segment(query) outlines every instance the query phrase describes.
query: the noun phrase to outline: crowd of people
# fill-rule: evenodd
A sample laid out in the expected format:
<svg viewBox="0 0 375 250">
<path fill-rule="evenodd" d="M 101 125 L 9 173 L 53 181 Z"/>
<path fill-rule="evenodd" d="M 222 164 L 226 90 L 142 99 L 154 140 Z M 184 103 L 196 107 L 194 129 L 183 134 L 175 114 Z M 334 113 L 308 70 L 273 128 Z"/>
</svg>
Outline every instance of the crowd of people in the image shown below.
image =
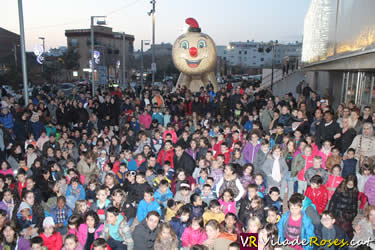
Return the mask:
<svg viewBox="0 0 375 250">
<path fill-rule="evenodd" d="M 165 250 L 180 249 L 239 250 L 241 246 L 241 233 L 259 233 L 258 249 L 374 249 L 375 235 L 375 139 L 374 134 L 375 116 L 370 106 L 358 107 L 352 102 L 341 104 L 334 110 L 328 99 L 322 99 L 313 90 L 298 96 L 289 95 L 274 97 L 270 91 L 246 86 L 234 86 L 228 84 L 215 92 L 211 85 L 195 94 L 186 89 L 154 88 L 146 85 L 142 88 L 98 88 L 93 98 L 89 91 L 74 89 L 70 95 L 42 90 L 31 98 L 26 106 L 19 104 L 12 96 L 3 96 L 1 100 L 0 133 L 0 249 L 34 249 L 99 250 L 106 249 Z M 310 243 L 315 236 L 319 242 L 337 239 L 342 242 L 355 242 L 345 246 L 302 244 L 303 239 Z M 358 215 L 361 219 L 359 223 L 352 223 Z"/>
</svg>

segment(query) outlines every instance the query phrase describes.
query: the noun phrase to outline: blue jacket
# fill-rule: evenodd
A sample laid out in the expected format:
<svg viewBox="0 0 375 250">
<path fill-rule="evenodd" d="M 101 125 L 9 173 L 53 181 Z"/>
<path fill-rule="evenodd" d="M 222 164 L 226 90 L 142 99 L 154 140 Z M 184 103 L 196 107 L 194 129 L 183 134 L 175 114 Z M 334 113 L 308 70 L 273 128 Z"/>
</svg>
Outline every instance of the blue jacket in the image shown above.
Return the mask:
<svg viewBox="0 0 375 250">
<path fill-rule="evenodd" d="M 165 209 L 167 206 L 167 202 L 169 199 L 173 199 L 173 194 L 169 188 L 168 188 L 166 192 L 163 194 L 160 193 L 160 189 L 156 190 L 154 194 L 154 199 L 161 204 Z"/>
<path fill-rule="evenodd" d="M 149 203 L 147 203 L 144 199 L 142 200 L 141 200 L 138 206 L 137 213 L 137 217 L 139 222 L 142 222 L 146 217 L 149 211 L 157 211 L 160 215 L 161 217 L 161 210 L 160 206 L 156 200 L 152 201 Z"/>
<path fill-rule="evenodd" d="M 130 161 L 127 159 L 123 159 L 121 162 L 126 164 L 128 169 L 128 171 L 137 171 L 137 161 L 136 163 L 135 159 L 131 158 Z"/>
<path fill-rule="evenodd" d="M 42 122 L 38 121 L 39 122 L 30 122 L 30 124 L 33 134 L 35 138 L 35 140 L 39 139 L 40 136 L 44 128 L 44 126 Z"/>
<path fill-rule="evenodd" d="M 304 211 L 302 211 L 302 215 L 301 230 L 299 239 L 300 241 L 305 239 L 309 243 L 312 236 L 313 238 L 315 235 L 314 231 L 314 227 L 312 223 L 312 220 L 308 217 Z M 290 214 L 290 212 L 285 212 L 282 216 L 280 220 L 277 225 L 278 229 L 278 232 L 280 239 L 281 242 L 285 240 L 285 232 L 287 229 L 287 224 L 289 220 Z M 302 247 L 306 250 L 312 250 L 313 248 L 312 246 L 308 245 Z"/>
<path fill-rule="evenodd" d="M 12 113 L 11 115 L 10 111 L 7 115 L 1 114 L 0 117 L 0 123 L 2 123 L 5 128 L 9 129 L 13 128 L 14 125 Z"/>
<path fill-rule="evenodd" d="M 170 222 L 170 223 L 174 230 L 176 234 L 177 238 L 181 238 L 182 235 L 184 231 L 188 226 L 189 225 L 188 222 L 182 222 L 179 218 L 175 217 L 174 216 Z"/>
<path fill-rule="evenodd" d="M 157 120 L 159 124 L 165 125 L 164 124 L 164 118 L 162 114 L 160 113 L 153 113 L 152 116 L 152 120 Z"/>
<path fill-rule="evenodd" d="M 72 215 L 72 211 L 69 207 L 65 205 L 63 209 L 61 210 L 64 210 L 65 214 L 65 219 L 63 224 L 65 226 L 63 227 L 68 226 L 68 220 L 71 215 Z M 51 216 L 52 216 L 54 221 L 57 225 L 58 221 L 57 223 L 57 217 L 59 213 L 60 210 L 57 206 L 51 209 Z"/>
<path fill-rule="evenodd" d="M 81 184 L 79 184 L 78 188 L 75 190 L 73 190 L 72 185 L 69 185 L 66 192 L 66 197 L 71 195 L 78 199 L 79 200 L 85 200 L 86 196 L 86 194 L 85 190 Z"/>
</svg>

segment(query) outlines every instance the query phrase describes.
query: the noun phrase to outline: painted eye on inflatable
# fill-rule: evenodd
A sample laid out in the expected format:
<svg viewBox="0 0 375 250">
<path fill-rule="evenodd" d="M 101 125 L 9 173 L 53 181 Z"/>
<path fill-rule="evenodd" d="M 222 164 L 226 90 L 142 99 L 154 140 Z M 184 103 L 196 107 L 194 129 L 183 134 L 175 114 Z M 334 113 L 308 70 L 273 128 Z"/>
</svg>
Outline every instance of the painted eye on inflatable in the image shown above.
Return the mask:
<svg viewBox="0 0 375 250">
<path fill-rule="evenodd" d="M 189 49 L 189 42 L 185 40 L 180 43 L 180 47 L 185 49 Z"/>
<path fill-rule="evenodd" d="M 201 39 L 198 43 L 198 48 L 203 48 L 207 46 L 206 41 L 202 40 Z"/>
</svg>

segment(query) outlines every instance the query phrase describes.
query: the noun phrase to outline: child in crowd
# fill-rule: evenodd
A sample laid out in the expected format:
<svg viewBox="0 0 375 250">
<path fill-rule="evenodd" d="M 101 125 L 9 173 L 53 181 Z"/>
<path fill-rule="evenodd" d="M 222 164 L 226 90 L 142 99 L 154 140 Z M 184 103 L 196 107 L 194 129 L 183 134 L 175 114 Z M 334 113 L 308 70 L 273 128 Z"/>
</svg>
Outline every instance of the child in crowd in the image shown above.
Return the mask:
<svg viewBox="0 0 375 250">
<path fill-rule="evenodd" d="M 70 235 L 67 235 L 64 241 L 64 248 L 63 246 L 62 250 L 84 250 L 83 246 L 79 243 L 77 236 L 73 234 L 68 234 Z"/>
<path fill-rule="evenodd" d="M 327 140 L 326 139 L 323 143 L 322 147 L 317 155 L 320 156 L 322 161 L 321 164 L 322 168 L 327 169 L 325 165 L 326 163 L 327 158 L 332 155 L 331 149 L 332 151 L 332 146 L 331 141 Z"/>
<path fill-rule="evenodd" d="M 51 214 L 53 218 L 55 225 L 56 230 L 61 234 L 64 235 L 67 233 L 68 229 L 68 220 L 69 218 L 72 214 L 72 210 L 67 206 L 66 202 L 66 198 L 63 196 L 59 196 L 57 199 L 57 206 L 51 209 Z"/>
<path fill-rule="evenodd" d="M 159 204 L 153 197 L 154 193 L 152 188 L 150 187 L 148 187 L 144 192 L 144 196 L 143 200 L 141 200 L 138 206 L 137 213 L 137 218 L 139 222 L 142 222 L 146 217 L 149 211 L 157 211 L 161 216 L 161 209 Z"/>
<path fill-rule="evenodd" d="M 372 167 L 367 164 L 363 164 L 360 168 L 356 175 L 358 182 L 358 187 L 359 195 L 358 199 L 360 200 L 360 211 L 363 212 L 366 204 L 367 202 L 367 198 L 365 194 L 364 195 L 365 187 L 365 186 L 368 180 L 371 176 L 372 170 L 373 172 L 373 167 Z"/>
<path fill-rule="evenodd" d="M 220 223 L 223 221 L 224 221 L 225 217 L 224 213 L 220 210 L 220 204 L 218 200 L 212 200 L 209 205 L 208 210 L 205 211 L 203 215 L 204 224 L 205 224 L 210 220 L 214 219 Z"/>
<path fill-rule="evenodd" d="M 235 214 L 236 212 L 236 204 L 234 200 L 233 193 L 234 192 L 230 189 L 225 189 L 219 199 L 220 207 L 221 210 L 225 215 L 230 212 Z"/>
<path fill-rule="evenodd" d="M 154 195 L 155 200 L 164 208 L 168 207 L 167 206 L 167 203 L 169 199 L 173 198 L 173 194 L 169 188 L 169 184 L 167 180 L 161 180 L 159 187 L 155 192 Z"/>
<path fill-rule="evenodd" d="M 185 181 L 180 184 L 180 190 L 176 192 L 174 198 L 176 201 L 180 201 L 186 204 L 190 202 L 191 191 L 190 190 L 190 185 L 186 182 L 188 181 Z"/>
<path fill-rule="evenodd" d="M 294 240 L 298 241 L 298 245 L 294 248 L 299 249 L 303 249 L 301 245 L 301 241 L 305 239 L 307 243 L 310 243 L 310 239 L 315 236 L 314 231 L 314 227 L 310 218 L 306 214 L 303 210 L 302 200 L 297 197 L 292 195 L 288 202 L 289 206 L 289 211 L 283 214 L 278 224 L 278 234 L 281 242 L 287 239 L 290 242 Z M 297 235 L 292 228 L 297 229 L 299 233 Z M 311 248 L 304 248 L 307 249 L 313 249 Z"/>
<path fill-rule="evenodd" d="M 204 212 L 204 208 L 206 207 L 203 203 L 202 198 L 196 193 L 195 193 L 190 196 L 190 203 L 188 204 L 191 209 L 191 216 L 192 218 L 197 217 L 202 217 L 202 216 Z"/>
<path fill-rule="evenodd" d="M 61 250 L 63 245 L 63 240 L 61 235 L 60 232 L 56 231 L 55 232 L 56 226 L 52 217 L 46 217 L 43 222 L 43 231 L 40 235 L 40 236 L 43 240 L 44 245 L 49 249 L 47 250 Z"/>
<path fill-rule="evenodd" d="M 327 183 L 325 184 L 324 185 L 328 191 L 328 200 L 330 200 L 336 189 L 339 185 L 344 179 L 344 178 L 340 176 L 341 169 L 340 165 L 334 165 L 330 174 L 329 175 Z"/>
<path fill-rule="evenodd" d="M 246 189 L 248 185 L 255 182 L 253 175 L 254 173 L 254 166 L 250 163 L 246 163 L 243 168 L 244 170 L 242 174 L 243 174 L 240 178 L 241 183 L 245 189 Z"/>
<path fill-rule="evenodd" d="M 178 239 L 181 239 L 183 233 L 186 227 L 187 228 L 188 226 L 190 221 L 191 211 L 188 206 L 184 205 L 185 206 L 180 207 L 177 213 L 176 212 L 176 216 L 171 219 L 170 224 L 172 225 L 174 232 L 175 232 Z"/>
<path fill-rule="evenodd" d="M 87 201 L 91 204 L 95 202 L 93 201 L 96 201 L 96 197 L 98 188 L 98 184 L 97 180 L 93 178 L 93 179 L 90 180 L 86 188 L 86 197 Z"/>
<path fill-rule="evenodd" d="M 111 203 L 109 199 L 108 200 L 108 195 L 107 188 L 103 185 L 101 186 L 100 186 L 97 192 L 96 198 L 97 200 L 91 204 L 90 209 L 90 210 L 95 211 L 98 215 L 101 223 L 104 223 L 105 219 L 106 210 L 109 208 Z"/>
<path fill-rule="evenodd" d="M 82 217 L 78 215 L 73 215 L 69 217 L 68 222 L 68 234 L 78 235 L 78 229 L 81 222 L 84 217 Z"/>
<path fill-rule="evenodd" d="M 75 202 L 78 200 L 85 200 L 86 198 L 86 193 L 82 185 L 81 184 L 79 177 L 73 177 L 71 180 L 65 195 L 66 196 L 67 204 L 71 209 L 74 209 L 75 206 Z"/>
<path fill-rule="evenodd" d="M 279 221 L 281 217 L 277 207 L 270 207 L 270 208 L 266 210 L 267 215 L 266 220 L 267 223 L 277 224 Z"/>
<path fill-rule="evenodd" d="M 306 189 L 305 196 L 309 197 L 314 205 L 316 206 L 317 211 L 320 216 L 325 209 L 328 202 L 328 195 L 329 197 L 328 191 L 325 186 L 322 185 L 323 180 L 321 176 L 317 175 L 314 175 L 310 180 L 310 186 Z"/>
<path fill-rule="evenodd" d="M 255 184 L 257 187 L 257 191 L 258 195 L 262 198 L 267 194 L 267 187 L 265 182 L 264 175 L 260 173 L 259 173 L 255 175 Z"/>
<path fill-rule="evenodd" d="M 162 223 L 159 228 L 156 238 L 154 246 L 154 250 L 158 250 L 173 249 L 177 249 L 178 247 L 178 240 L 173 228 L 170 223 Z"/>
<path fill-rule="evenodd" d="M 212 166 L 210 176 L 211 177 L 214 179 L 214 184 L 216 185 L 222 178 L 224 174 L 222 163 L 224 159 L 220 154 L 217 158 L 217 160 L 212 161 Z"/>
<path fill-rule="evenodd" d="M 251 202 L 251 206 L 249 214 L 250 219 L 252 217 L 258 217 L 259 219 L 262 223 L 265 221 L 264 214 L 264 203 L 263 199 L 259 197 L 255 197 Z"/>
<path fill-rule="evenodd" d="M 167 208 L 165 218 L 165 219 L 168 223 L 172 218 L 176 216 L 176 214 L 180 208 L 181 206 L 182 208 L 183 204 L 182 202 L 176 202 L 175 200 L 171 199 L 170 198 L 167 202 Z"/>
<path fill-rule="evenodd" d="M 208 205 L 212 199 L 213 200 L 217 198 L 216 197 L 214 193 L 213 193 L 210 185 L 208 184 L 207 184 L 203 185 L 203 187 L 201 197 L 203 202 L 208 206 Z"/>
<path fill-rule="evenodd" d="M 353 148 L 349 148 L 346 155 L 346 159 L 343 160 L 343 167 L 341 175 L 341 177 L 345 179 L 348 175 L 354 175 L 359 171 L 356 171 L 357 161 L 357 159 L 355 159 L 355 151 Z"/>
<path fill-rule="evenodd" d="M 181 238 L 182 244 L 182 246 L 187 248 L 190 249 L 193 245 L 198 244 L 203 244 L 203 242 L 208 238 L 204 229 L 203 218 L 201 217 L 193 217 L 192 220 L 191 225 L 185 229 L 183 233 Z"/>
<path fill-rule="evenodd" d="M 122 185 L 126 179 L 126 172 L 128 171 L 127 166 L 125 163 L 120 163 L 119 167 L 119 171 L 117 172 L 116 177 L 120 185 Z"/>
<path fill-rule="evenodd" d="M 260 229 L 262 228 L 262 223 L 258 216 L 253 216 L 249 218 L 247 222 L 247 228 L 246 233 L 249 233 L 258 234 Z"/>
<path fill-rule="evenodd" d="M 280 191 L 278 187 L 271 187 L 269 193 L 265 196 L 264 201 L 264 209 L 267 210 L 271 208 L 271 207 L 275 207 L 278 209 L 278 213 L 282 213 L 283 211 L 283 202 L 281 199 L 280 195 Z"/>
<path fill-rule="evenodd" d="M 364 188 L 364 195 L 367 196 L 369 205 L 373 206 L 374 204 L 375 206 L 375 172 L 375 168 L 372 168 L 372 174 L 367 181 Z"/>
<path fill-rule="evenodd" d="M 333 214 L 326 210 L 322 212 L 321 218 L 321 222 L 315 229 L 315 234 L 318 239 L 317 243 L 323 240 L 334 242 L 334 241 L 341 242 L 349 242 L 350 240 L 349 238 L 343 229 L 337 225 L 335 225 L 335 218 Z M 343 247 L 342 249 L 348 249 L 344 247 Z"/>
<path fill-rule="evenodd" d="M 172 180 L 172 179 L 174 176 L 174 170 L 171 166 L 171 163 L 169 161 L 165 161 L 163 165 L 164 175 L 165 176 L 170 180 Z"/>
<path fill-rule="evenodd" d="M 255 184 L 250 184 L 247 188 L 247 195 L 241 201 L 240 205 L 240 209 L 238 213 L 239 220 L 240 220 L 245 226 L 249 218 L 249 214 L 251 210 L 251 202 L 257 197 L 258 193 L 257 188 L 258 190 L 258 186 Z"/>
<path fill-rule="evenodd" d="M 322 167 L 322 159 L 319 155 L 314 157 L 313 165 L 314 166 L 306 170 L 305 175 L 305 179 L 307 180 L 307 184 L 310 185 L 311 185 L 310 181 L 313 176 L 318 175 L 322 177 L 322 184 L 325 184 L 328 180 L 328 171 Z"/>
</svg>

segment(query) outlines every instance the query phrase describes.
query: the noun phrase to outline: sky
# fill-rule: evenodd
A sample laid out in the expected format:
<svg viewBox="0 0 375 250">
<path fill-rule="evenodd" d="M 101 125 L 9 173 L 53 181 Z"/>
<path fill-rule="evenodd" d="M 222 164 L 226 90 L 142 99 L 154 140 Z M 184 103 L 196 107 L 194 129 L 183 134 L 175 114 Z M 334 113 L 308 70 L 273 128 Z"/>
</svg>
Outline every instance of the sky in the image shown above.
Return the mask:
<svg viewBox="0 0 375 250">
<path fill-rule="evenodd" d="M 185 18 L 192 17 L 197 20 L 203 32 L 211 36 L 217 45 L 226 45 L 232 41 L 244 41 L 249 40 L 262 41 L 277 40 L 281 42 L 287 42 L 302 41 L 304 19 L 309 7 L 311 0 L 191 0 L 187 1 L 179 0 L 156 0 L 155 29 L 155 37 L 156 43 L 167 42 L 173 43 L 182 32 L 185 25 Z M 53 0 L 24 0 L 23 5 L 26 45 L 27 52 L 34 49 L 41 41 L 37 37 L 45 37 L 46 49 L 67 45 L 65 34 L 65 29 L 75 29 L 90 28 L 90 16 L 107 16 L 107 25 L 117 32 L 124 32 L 135 36 L 134 48 L 139 50 L 141 40 L 152 40 L 152 18 L 146 14 L 152 7 L 149 0 L 65 0 L 61 1 Z M 14 0 L 1 0 L 0 17 L 0 27 L 4 28 L 19 34 L 18 1 Z"/>
</svg>

